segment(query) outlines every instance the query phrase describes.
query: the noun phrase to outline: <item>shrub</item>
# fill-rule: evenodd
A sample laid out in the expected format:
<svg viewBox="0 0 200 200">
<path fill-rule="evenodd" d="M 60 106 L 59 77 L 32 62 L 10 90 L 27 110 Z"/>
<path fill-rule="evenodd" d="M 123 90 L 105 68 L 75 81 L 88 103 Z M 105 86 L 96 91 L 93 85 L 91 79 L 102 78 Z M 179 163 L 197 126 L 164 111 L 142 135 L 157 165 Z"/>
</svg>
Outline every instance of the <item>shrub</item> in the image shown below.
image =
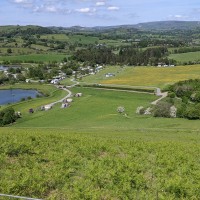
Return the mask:
<svg viewBox="0 0 200 200">
<path fill-rule="evenodd" d="M 173 105 L 171 104 L 170 103 L 161 101 L 162 102 L 160 102 L 154 107 L 153 116 L 156 117 L 165 117 L 169 118 L 171 117 L 170 114 L 170 107 Z"/>
<path fill-rule="evenodd" d="M 121 113 L 125 112 L 125 108 L 123 106 L 119 106 L 117 109 L 117 112 L 121 114 Z"/>
<path fill-rule="evenodd" d="M 196 102 L 200 102 L 200 92 L 195 92 L 197 93 L 193 93 L 191 96 L 191 100 Z"/>
<path fill-rule="evenodd" d="M 180 104 L 177 108 L 177 117 L 184 118 L 185 116 L 186 109 L 187 105 L 184 103 Z"/>
<path fill-rule="evenodd" d="M 3 110 L 0 112 L 0 124 L 1 126 L 9 124 L 15 122 L 16 118 L 17 120 L 17 115 L 16 117 L 15 112 L 13 108 L 7 108 Z"/>
<path fill-rule="evenodd" d="M 170 92 L 168 95 L 168 97 L 173 98 L 175 98 L 176 94 L 174 92 Z"/>
<path fill-rule="evenodd" d="M 198 119 L 200 119 L 200 111 L 199 110 L 194 107 L 196 106 L 193 107 L 191 106 L 187 108 L 186 111 L 186 118 L 193 120 Z"/>
<path fill-rule="evenodd" d="M 27 99 L 28 100 L 32 99 L 32 97 L 30 96 L 28 96 Z"/>
<path fill-rule="evenodd" d="M 25 101 L 25 98 L 23 97 L 19 100 L 21 101 Z"/>
</svg>

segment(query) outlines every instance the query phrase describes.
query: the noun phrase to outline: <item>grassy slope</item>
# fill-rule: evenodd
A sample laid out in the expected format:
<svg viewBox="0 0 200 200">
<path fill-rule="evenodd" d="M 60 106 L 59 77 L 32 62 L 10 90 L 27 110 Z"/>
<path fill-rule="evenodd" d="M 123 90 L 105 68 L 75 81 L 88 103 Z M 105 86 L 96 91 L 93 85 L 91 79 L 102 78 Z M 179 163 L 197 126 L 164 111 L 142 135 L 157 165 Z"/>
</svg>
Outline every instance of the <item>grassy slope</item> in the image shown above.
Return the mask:
<svg viewBox="0 0 200 200">
<path fill-rule="evenodd" d="M 179 62 L 184 63 L 182 62 L 196 61 L 200 60 L 200 52 L 190 52 L 186 53 L 176 54 L 172 54 L 168 57 L 171 59 L 173 59 Z"/>
<path fill-rule="evenodd" d="M 139 199 L 200 199 L 200 166 L 198 157 L 200 152 L 199 133 L 200 126 L 199 121 L 191 121 L 183 119 L 167 119 L 136 115 L 135 111 L 138 106 L 142 105 L 146 106 L 156 98 L 152 95 L 81 88 L 74 88 L 72 92 L 83 92 L 83 97 L 74 99 L 71 107 L 66 109 L 60 109 L 59 105 L 47 112 L 38 111 L 32 115 L 25 112 L 30 106 L 29 102 L 23 106 L 24 112 L 23 117 L 13 127 L 5 128 L 0 128 L 0 174 L 1 178 L 0 191 L 4 193 L 49 199 Z M 125 106 L 128 118 L 116 113 L 116 108 L 121 105 Z M 190 74 L 194 73 L 193 68 Z"/>
<path fill-rule="evenodd" d="M 200 136 L 198 132 L 149 131 L 141 130 L 143 131 L 117 132 L 81 133 L 70 132 L 66 129 L 34 129 L 0 128 L 1 145 L 0 154 L 0 173 L 1 177 L 0 190 L 3 193 L 47 199 L 135 199 L 200 199 L 199 189 L 200 173 L 199 155 L 200 151 Z"/>
<path fill-rule="evenodd" d="M 87 77 L 82 80 L 84 82 L 89 82 L 89 83 L 93 82 L 105 84 L 116 84 L 123 85 L 144 86 L 155 86 L 164 87 L 165 85 L 174 83 L 181 80 L 200 78 L 200 65 L 194 65 L 190 66 L 179 66 L 167 68 L 149 67 L 127 67 L 123 68 L 117 67 L 112 67 L 93 76 Z M 116 77 L 106 78 L 104 74 L 108 72 L 115 73 Z"/>
<path fill-rule="evenodd" d="M 14 61 L 12 60 L 16 61 L 17 60 L 25 62 L 29 62 L 33 61 L 38 62 L 44 62 L 61 61 L 65 56 L 66 58 L 66 55 L 58 54 L 31 54 L 27 55 L 11 56 L 0 56 L 0 61 Z"/>
<path fill-rule="evenodd" d="M 61 109 L 59 104 L 51 110 L 47 112 L 39 111 L 31 115 L 26 115 L 15 124 L 15 127 L 33 127 L 66 128 L 71 131 L 84 132 L 111 132 L 115 131 L 123 133 L 124 131 L 128 131 L 140 129 L 150 129 L 163 130 L 167 129 L 184 130 L 195 130 L 200 128 L 199 121 L 189 121 L 185 119 L 171 119 L 155 118 L 148 116 L 142 116 L 135 114 L 136 108 L 139 106 L 148 106 L 150 102 L 154 100 L 156 97 L 152 95 L 144 94 L 129 93 L 125 92 L 107 91 L 92 89 L 86 89 L 77 88 L 73 89 L 73 93 L 79 92 L 83 92 L 83 97 L 79 98 L 74 98 L 74 101 L 69 108 L 65 109 Z M 118 114 L 116 110 L 118 106 L 124 106 L 128 115 L 128 118 L 122 115 Z"/>
</svg>

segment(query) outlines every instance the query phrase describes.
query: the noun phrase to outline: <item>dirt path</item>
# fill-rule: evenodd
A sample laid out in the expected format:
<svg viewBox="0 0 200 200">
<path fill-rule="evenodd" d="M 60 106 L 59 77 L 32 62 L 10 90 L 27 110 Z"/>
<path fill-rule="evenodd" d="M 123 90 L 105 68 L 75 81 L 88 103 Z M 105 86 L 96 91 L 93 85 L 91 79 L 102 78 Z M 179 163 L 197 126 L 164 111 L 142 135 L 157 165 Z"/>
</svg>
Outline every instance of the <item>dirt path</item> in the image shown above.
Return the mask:
<svg viewBox="0 0 200 200">
<path fill-rule="evenodd" d="M 61 99 L 52 103 L 45 105 L 46 106 L 52 107 L 56 104 L 58 103 L 62 103 L 64 99 L 65 100 L 67 98 L 71 97 L 72 93 L 71 91 L 66 88 L 61 87 L 63 88 L 60 89 L 67 91 L 65 92 L 68 92 L 68 95 Z M 57 88 L 59 87 L 57 86 L 56 86 Z"/>
<path fill-rule="evenodd" d="M 161 91 L 159 96 L 162 96 L 160 98 L 150 103 L 153 105 L 156 105 L 159 101 L 166 97 L 167 97 L 168 93 L 169 92 L 164 92 L 163 94 Z"/>
</svg>

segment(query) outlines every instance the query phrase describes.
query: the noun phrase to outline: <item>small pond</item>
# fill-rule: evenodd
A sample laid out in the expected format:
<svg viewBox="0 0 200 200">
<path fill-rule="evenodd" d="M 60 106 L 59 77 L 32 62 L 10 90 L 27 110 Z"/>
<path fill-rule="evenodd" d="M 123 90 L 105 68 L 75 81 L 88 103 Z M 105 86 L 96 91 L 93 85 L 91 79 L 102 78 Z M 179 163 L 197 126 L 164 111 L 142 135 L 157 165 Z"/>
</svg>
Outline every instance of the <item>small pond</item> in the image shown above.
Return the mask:
<svg viewBox="0 0 200 200">
<path fill-rule="evenodd" d="M 40 96 L 40 93 L 36 90 L 31 90 L 15 89 L 11 89 L 7 90 L 0 90 L 0 105 L 4 105 L 10 103 L 14 103 L 18 102 L 23 98 L 25 98 L 26 100 L 27 97 L 36 98 L 39 93 Z"/>
<path fill-rule="evenodd" d="M 4 71 L 8 69 L 8 67 L 2 66 L 0 64 L 0 71 Z"/>
</svg>

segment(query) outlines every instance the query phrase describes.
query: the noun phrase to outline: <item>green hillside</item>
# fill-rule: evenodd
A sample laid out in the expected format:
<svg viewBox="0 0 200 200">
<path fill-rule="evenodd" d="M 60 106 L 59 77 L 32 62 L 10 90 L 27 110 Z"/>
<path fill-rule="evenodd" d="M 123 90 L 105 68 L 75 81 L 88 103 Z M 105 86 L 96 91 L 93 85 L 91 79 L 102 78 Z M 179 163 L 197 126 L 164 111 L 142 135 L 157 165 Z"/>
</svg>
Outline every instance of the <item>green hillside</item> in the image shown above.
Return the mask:
<svg viewBox="0 0 200 200">
<path fill-rule="evenodd" d="M 136 199 L 199 199 L 200 195 L 199 191 L 200 167 L 198 159 L 200 151 L 199 136 L 199 132 L 173 131 L 164 131 L 130 130 L 129 132 L 107 131 L 96 133 L 76 133 L 67 129 L 60 128 L 54 129 L 37 129 L 33 128 L 29 129 L 5 128 L 0 130 L 1 143 L 0 158 L 0 172 L 1 176 L 0 191 L 3 193 L 47 199 Z"/>
</svg>

